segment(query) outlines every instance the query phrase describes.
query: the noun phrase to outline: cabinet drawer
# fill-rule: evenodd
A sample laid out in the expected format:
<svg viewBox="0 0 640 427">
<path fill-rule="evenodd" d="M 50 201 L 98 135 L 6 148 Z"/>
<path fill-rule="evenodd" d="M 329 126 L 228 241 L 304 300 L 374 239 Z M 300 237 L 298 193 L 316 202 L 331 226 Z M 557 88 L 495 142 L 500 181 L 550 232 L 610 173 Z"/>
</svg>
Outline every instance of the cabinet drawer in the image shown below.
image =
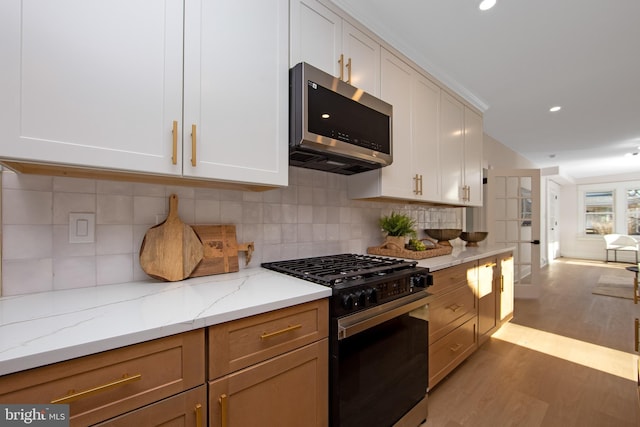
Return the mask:
<svg viewBox="0 0 640 427">
<path fill-rule="evenodd" d="M 328 300 L 323 299 L 267 313 L 212 326 L 208 331 L 209 342 L 208 347 L 209 360 L 208 379 L 214 379 L 224 375 L 321 339 L 328 337 Z"/>
<path fill-rule="evenodd" d="M 429 334 L 430 342 L 436 341 L 477 313 L 476 297 L 472 289 L 465 285 L 439 296 L 429 304 Z"/>
<path fill-rule="evenodd" d="M 476 262 L 471 262 L 432 272 L 433 278 L 433 286 L 429 287 L 429 293 L 438 294 L 451 288 L 467 283 L 475 283 L 476 279 Z"/>
<path fill-rule="evenodd" d="M 140 426 L 149 427 L 175 425 L 186 426 L 205 426 L 207 417 L 207 395 L 206 384 L 201 386 L 131 412 L 96 425 L 100 427 L 121 427 Z"/>
<path fill-rule="evenodd" d="M 477 346 L 476 339 L 476 332 L 477 326 L 476 319 L 474 317 L 441 339 L 430 344 L 429 349 L 429 388 L 433 387 L 440 381 L 450 372 L 476 350 Z"/>
<path fill-rule="evenodd" d="M 0 377 L 0 403 L 68 403 L 70 407 L 71 426 L 93 424 L 122 414 L 189 389 L 204 383 L 204 329 L 181 334 L 75 359 Z"/>
</svg>

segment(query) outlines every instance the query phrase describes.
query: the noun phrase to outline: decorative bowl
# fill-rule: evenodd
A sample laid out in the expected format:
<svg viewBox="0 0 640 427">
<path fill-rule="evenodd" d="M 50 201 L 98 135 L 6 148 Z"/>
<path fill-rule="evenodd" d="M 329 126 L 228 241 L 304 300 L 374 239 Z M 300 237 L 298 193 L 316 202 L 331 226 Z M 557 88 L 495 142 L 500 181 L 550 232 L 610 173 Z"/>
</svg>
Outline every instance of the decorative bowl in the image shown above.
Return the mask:
<svg viewBox="0 0 640 427">
<path fill-rule="evenodd" d="M 466 247 L 477 247 L 479 242 L 484 240 L 487 236 L 489 232 L 462 232 L 460 237 L 463 241 L 467 242 Z"/>
<path fill-rule="evenodd" d="M 437 240 L 439 245 L 450 246 L 449 240 L 457 239 L 463 231 L 460 229 L 424 229 L 425 233 L 430 237 Z"/>
</svg>

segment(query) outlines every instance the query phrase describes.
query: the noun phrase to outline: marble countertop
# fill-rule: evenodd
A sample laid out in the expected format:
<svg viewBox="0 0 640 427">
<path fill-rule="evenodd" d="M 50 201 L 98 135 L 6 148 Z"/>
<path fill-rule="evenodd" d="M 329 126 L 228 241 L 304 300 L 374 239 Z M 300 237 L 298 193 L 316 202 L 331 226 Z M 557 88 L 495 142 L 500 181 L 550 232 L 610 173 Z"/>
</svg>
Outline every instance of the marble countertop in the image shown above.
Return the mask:
<svg viewBox="0 0 640 427">
<path fill-rule="evenodd" d="M 502 246 L 497 245 L 493 246 L 482 246 L 469 248 L 462 246 L 454 246 L 452 253 L 449 255 L 440 256 L 418 260 L 418 265 L 429 269 L 429 271 L 434 271 L 472 261 L 486 257 L 496 255 L 515 250 L 515 247 L 511 246 Z"/>
<path fill-rule="evenodd" d="M 332 289 L 258 267 L 253 267 L 234 273 L 201 277 L 178 282 L 160 282 L 152 280 L 113 285 L 48 292 L 0 298 L 0 376 L 11 373 L 213 325 L 330 296 Z M 420 260 L 419 265 L 433 271 L 505 252 L 514 249 L 509 247 L 482 247 L 476 248 L 454 247 L 453 254 Z"/>
<path fill-rule="evenodd" d="M 0 375 L 6 374 L 171 335 L 331 296 L 330 288 L 257 267 L 253 267 L 234 273 L 201 277 L 178 282 L 160 282 L 152 280 L 113 285 L 4 297 L 0 299 Z"/>
</svg>

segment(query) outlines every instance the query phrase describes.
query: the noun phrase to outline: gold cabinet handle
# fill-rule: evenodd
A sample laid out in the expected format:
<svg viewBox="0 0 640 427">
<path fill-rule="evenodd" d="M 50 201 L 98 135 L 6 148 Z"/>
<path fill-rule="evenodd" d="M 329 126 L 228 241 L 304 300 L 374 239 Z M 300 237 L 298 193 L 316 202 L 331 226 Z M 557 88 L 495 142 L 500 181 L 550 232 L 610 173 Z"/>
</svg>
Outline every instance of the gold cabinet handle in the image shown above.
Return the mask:
<svg viewBox="0 0 640 427">
<path fill-rule="evenodd" d="M 344 70 L 343 72 L 344 66 L 344 56 L 345 55 L 341 54 L 339 60 L 338 60 L 340 68 L 340 74 L 339 79 L 343 81 L 344 79 Z"/>
<path fill-rule="evenodd" d="M 636 318 L 634 322 L 635 347 L 634 345 L 634 347 L 636 352 L 640 351 L 640 319 Z"/>
<path fill-rule="evenodd" d="M 173 121 L 172 134 L 173 141 L 172 142 L 172 164 L 176 165 L 177 163 L 177 151 L 178 129 L 178 123 L 177 121 Z"/>
<path fill-rule="evenodd" d="M 199 402 L 195 407 L 196 423 L 196 427 L 201 427 L 203 426 L 202 411 L 202 406 Z"/>
<path fill-rule="evenodd" d="M 219 398 L 219 402 L 221 407 L 221 426 L 223 427 L 227 427 L 228 407 L 228 397 L 226 394 L 222 394 Z"/>
<path fill-rule="evenodd" d="M 197 139 L 196 134 L 196 124 L 192 124 L 192 134 L 191 132 L 192 138 L 192 154 L 191 163 L 193 167 L 196 167 L 197 163 L 196 154 L 196 143 Z"/>
<path fill-rule="evenodd" d="M 459 343 L 454 346 L 455 347 L 450 347 L 450 351 L 452 352 L 456 352 L 462 348 L 463 344 Z"/>
<path fill-rule="evenodd" d="M 492 268 L 497 267 L 497 263 L 489 263 L 484 266 L 487 268 Z"/>
<path fill-rule="evenodd" d="M 455 313 L 456 312 L 460 309 L 464 307 L 464 304 L 460 305 L 456 304 L 453 304 L 445 308 L 451 309 L 450 310 Z"/>
<path fill-rule="evenodd" d="M 414 181 L 414 191 L 413 189 L 414 194 L 418 195 L 419 193 L 419 175 L 417 174 L 416 173 L 413 179 Z"/>
<path fill-rule="evenodd" d="M 424 176 L 420 175 L 419 186 L 420 184 L 420 195 L 424 194 L 423 193 L 423 177 Z"/>
<path fill-rule="evenodd" d="M 501 275 L 500 278 L 500 290 L 503 294 L 504 290 L 504 275 Z"/>
<path fill-rule="evenodd" d="M 142 375 L 138 374 L 131 376 L 125 374 L 122 378 L 109 383 L 79 392 L 75 392 L 72 390 L 65 396 L 51 401 L 52 404 L 63 404 L 68 403 L 87 397 L 104 392 L 108 390 L 128 384 L 142 379 Z"/>
<path fill-rule="evenodd" d="M 288 327 L 274 332 L 268 333 L 263 333 L 260 337 L 262 340 L 266 339 L 286 333 L 300 328 L 302 327 L 301 323 L 296 325 L 288 326 Z"/>
<path fill-rule="evenodd" d="M 351 74 L 352 62 L 351 58 L 349 58 L 346 66 L 348 71 L 348 78 L 346 82 L 349 84 L 351 84 Z"/>
</svg>

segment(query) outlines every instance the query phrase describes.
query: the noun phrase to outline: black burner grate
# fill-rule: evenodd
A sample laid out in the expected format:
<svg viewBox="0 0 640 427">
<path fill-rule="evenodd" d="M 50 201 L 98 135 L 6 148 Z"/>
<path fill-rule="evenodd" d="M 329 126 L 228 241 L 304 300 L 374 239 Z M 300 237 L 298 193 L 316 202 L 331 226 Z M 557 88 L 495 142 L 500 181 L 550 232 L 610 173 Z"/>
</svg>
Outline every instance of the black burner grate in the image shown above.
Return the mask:
<svg viewBox="0 0 640 427">
<path fill-rule="evenodd" d="M 347 254 L 334 255 L 263 263 L 263 267 L 299 278 L 330 286 L 340 283 L 344 281 L 383 275 L 396 271 L 415 267 L 418 262 L 389 258 L 365 255 Z"/>
</svg>

